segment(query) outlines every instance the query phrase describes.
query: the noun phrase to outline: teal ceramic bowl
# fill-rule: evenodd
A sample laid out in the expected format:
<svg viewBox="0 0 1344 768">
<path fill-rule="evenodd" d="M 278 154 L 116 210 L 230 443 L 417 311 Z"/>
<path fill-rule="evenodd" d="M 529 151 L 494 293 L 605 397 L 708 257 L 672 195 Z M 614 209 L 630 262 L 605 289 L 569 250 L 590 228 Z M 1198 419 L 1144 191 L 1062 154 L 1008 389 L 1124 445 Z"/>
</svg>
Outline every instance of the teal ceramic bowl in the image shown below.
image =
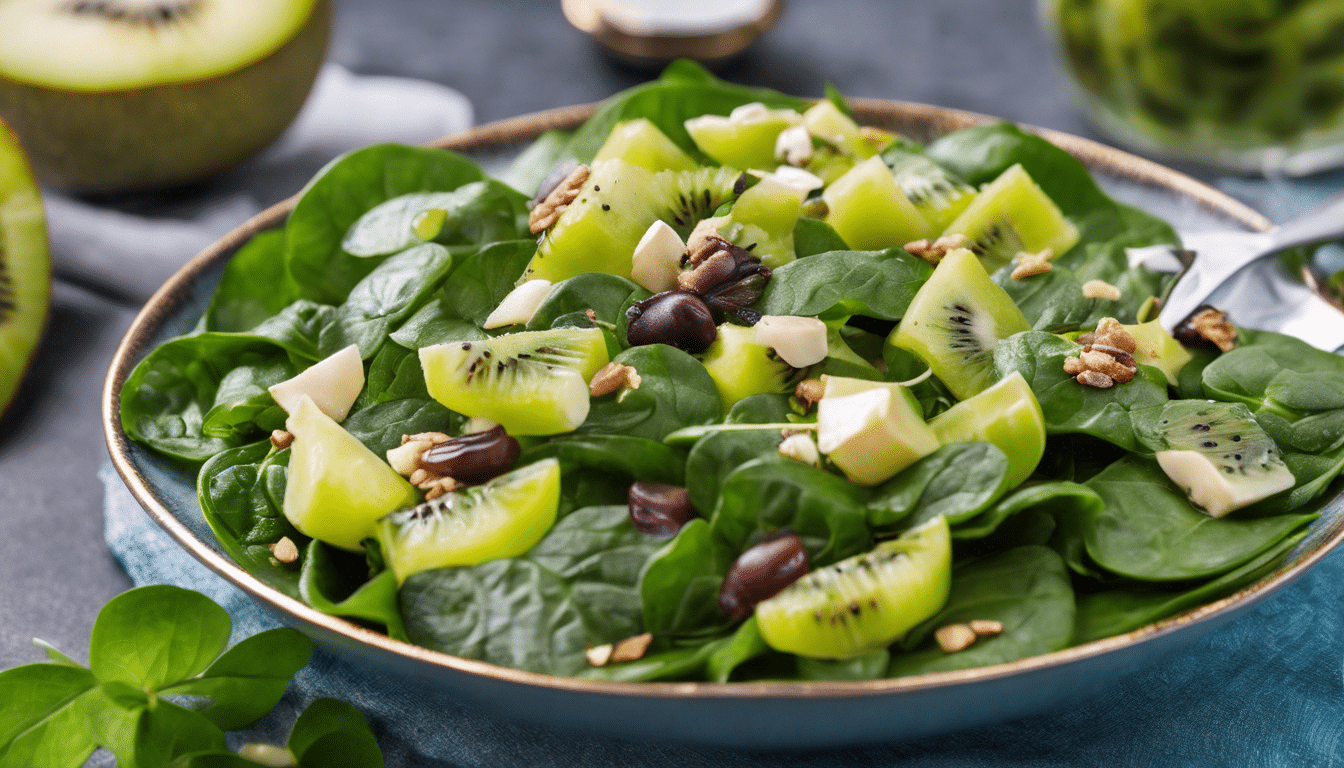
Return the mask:
<svg viewBox="0 0 1344 768">
<path fill-rule="evenodd" d="M 224 553 L 201 515 L 195 492 L 195 472 L 127 440 L 118 417 L 121 387 L 136 363 L 162 341 L 190 331 L 204 312 L 226 262 L 252 234 L 281 224 L 292 206 L 292 199 L 261 213 L 194 258 L 153 296 L 134 322 L 114 357 L 104 390 L 103 422 L 113 462 L 131 491 L 156 522 L 195 557 L 334 653 L 502 716 L 558 728 L 630 738 L 686 741 L 727 747 L 819 747 L 910 738 L 1017 718 L 1097 694 L 1126 673 L 1150 666 L 1226 622 L 1295 579 L 1344 540 L 1344 497 L 1330 501 L 1307 539 L 1274 573 L 1228 597 L 1122 635 L 1019 661 L 968 670 L 864 682 L 729 683 L 614 683 L 587 681 L 514 670 L 416 647 L 316 610 L 273 589 L 235 564 Z M 1076 136 L 1042 130 L 1043 135 L 1083 161 L 1112 196 L 1162 215 L 1179 228 L 1262 230 L 1272 225 L 1262 216 L 1209 186 L 1157 164 Z M 439 142 L 439 146 L 468 154 L 490 169 L 500 170 L 526 143 L 546 129 L 574 127 L 594 110 L 590 104 L 493 123 Z M 860 121 L 922 139 L 992 120 L 985 116 L 922 105 L 882 101 L 858 101 L 853 105 Z"/>
</svg>

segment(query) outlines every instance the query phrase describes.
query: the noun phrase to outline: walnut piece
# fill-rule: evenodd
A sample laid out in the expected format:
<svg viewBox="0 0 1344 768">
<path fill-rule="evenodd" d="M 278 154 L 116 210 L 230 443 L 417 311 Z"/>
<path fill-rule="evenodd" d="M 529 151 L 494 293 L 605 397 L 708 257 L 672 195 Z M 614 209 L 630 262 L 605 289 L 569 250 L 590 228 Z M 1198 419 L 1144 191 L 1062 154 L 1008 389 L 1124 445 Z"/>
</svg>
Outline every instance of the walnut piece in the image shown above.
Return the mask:
<svg viewBox="0 0 1344 768">
<path fill-rule="evenodd" d="M 935 266 L 944 258 L 949 251 L 966 247 L 970 241 L 965 235 L 960 233 L 943 236 L 931 242 L 926 238 L 908 243 L 903 246 L 904 250 L 918 257 Z"/>
<path fill-rule="evenodd" d="M 1119 289 L 1113 285 L 1101 280 L 1091 280 L 1083 284 L 1082 289 L 1083 296 L 1086 298 L 1095 298 L 1112 301 L 1118 301 L 1121 297 L 1121 293 Z"/>
<path fill-rule="evenodd" d="M 402 435 L 402 446 L 387 451 L 388 462 L 397 473 L 408 478 L 409 482 L 418 489 L 426 491 L 426 500 L 432 500 L 444 494 L 462 488 L 464 484 L 451 477 L 445 477 L 420 466 L 421 458 L 425 452 L 434 446 L 452 439 L 449 435 L 441 432 L 428 432 L 412 435 Z"/>
<path fill-rule="evenodd" d="M 1063 370 L 1082 384 L 1103 389 L 1132 381 L 1137 372 L 1136 364 L 1132 355 L 1138 346 L 1132 335 L 1114 318 L 1102 318 L 1095 332 L 1081 336 L 1079 342 L 1086 342 L 1078 356 L 1065 358 Z"/>
<path fill-rule="evenodd" d="M 940 628 L 935 631 L 935 638 L 938 644 L 945 653 L 951 653 L 958 652 L 967 648 L 974 644 L 978 638 L 976 634 L 971 627 L 965 624 L 952 624 Z"/>
<path fill-rule="evenodd" d="M 1237 329 L 1227 318 L 1226 314 L 1219 310 L 1210 306 L 1203 306 L 1197 310 L 1172 333 L 1178 340 L 1185 344 L 1204 342 L 1214 345 L 1222 352 L 1228 352 L 1235 348 L 1237 343 Z"/>
<path fill-rule="evenodd" d="M 278 449 L 284 449 L 290 447 L 294 440 L 294 435 L 287 431 L 278 429 L 273 431 L 270 437 L 270 441 L 273 446 Z"/>
<path fill-rule="evenodd" d="M 641 382 L 641 378 L 634 367 L 614 362 L 610 362 L 597 371 L 590 383 L 590 395 L 594 397 L 600 397 L 616 391 L 622 387 L 637 389 Z"/>
<path fill-rule="evenodd" d="M 578 196 L 589 177 L 590 171 L 586 165 L 579 165 L 565 177 L 563 181 L 532 209 L 529 215 L 529 229 L 532 234 L 538 234 L 552 226 L 559 217 Z"/>
<path fill-rule="evenodd" d="M 1016 266 L 1011 275 L 1012 279 L 1019 280 L 1029 277 L 1050 272 L 1053 268 L 1051 260 L 1054 254 L 1052 248 L 1047 248 L 1038 253 L 1032 253 L 1024 251 L 1020 252 L 1014 257 L 1013 262 Z"/>
</svg>

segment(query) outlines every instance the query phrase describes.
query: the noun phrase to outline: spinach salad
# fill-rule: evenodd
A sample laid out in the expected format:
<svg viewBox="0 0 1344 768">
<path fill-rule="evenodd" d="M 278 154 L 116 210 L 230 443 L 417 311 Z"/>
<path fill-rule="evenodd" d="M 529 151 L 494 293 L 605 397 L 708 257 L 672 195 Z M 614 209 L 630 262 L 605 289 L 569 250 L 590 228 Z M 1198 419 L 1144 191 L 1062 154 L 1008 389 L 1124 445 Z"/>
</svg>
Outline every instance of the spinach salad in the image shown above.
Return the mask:
<svg viewBox="0 0 1344 768">
<path fill-rule="evenodd" d="M 448 150 L 377 145 L 338 157 L 305 188 L 283 228 L 258 234 L 232 258 L 197 329 L 150 352 L 124 385 L 120 415 L 131 438 L 198 471 L 200 508 L 226 552 L 256 577 L 304 603 L 438 651 L 524 670 L 608 680 L 858 680 L 973 667 L 1020 659 L 1128 631 L 1235 591 L 1271 572 L 1301 540 L 1344 463 L 1344 360 L 1280 334 L 1233 327 L 1218 310 L 1204 309 L 1173 339 L 1151 318 L 1174 276 L 1130 265 L 1125 249 L 1179 242 L 1166 222 L 1106 197 L 1079 162 L 1041 138 L 1004 123 L 957 131 L 925 145 L 855 124 L 838 94 L 816 103 L 725 83 L 682 61 L 654 81 L 612 97 L 577 131 L 544 133 L 501 181 Z"/>
</svg>

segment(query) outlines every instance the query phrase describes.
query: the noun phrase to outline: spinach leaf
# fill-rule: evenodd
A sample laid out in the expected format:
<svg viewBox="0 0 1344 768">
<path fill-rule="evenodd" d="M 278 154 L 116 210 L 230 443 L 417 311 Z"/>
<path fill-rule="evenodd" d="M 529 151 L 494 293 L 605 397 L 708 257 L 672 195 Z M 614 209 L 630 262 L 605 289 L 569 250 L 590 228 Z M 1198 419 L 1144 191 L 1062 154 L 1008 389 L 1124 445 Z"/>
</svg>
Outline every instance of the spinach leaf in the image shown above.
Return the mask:
<svg viewBox="0 0 1344 768">
<path fill-rule="evenodd" d="M 363 359 L 370 358 L 387 337 L 389 329 L 405 318 L 426 300 L 438 283 L 452 269 L 453 257 L 447 249 L 435 243 L 427 243 L 409 249 L 382 262 L 366 277 L 353 287 L 347 299 L 337 310 L 337 324 L 333 334 L 322 333 L 318 346 L 321 356 L 325 357 L 351 344 L 357 344 Z"/>
<path fill-rule="evenodd" d="M 633 294 L 643 292 L 642 288 L 629 280 L 618 276 L 602 273 L 585 273 L 557 283 L 553 286 L 526 326 L 527 330 L 542 330 L 557 327 L 592 327 L 593 323 L 586 318 L 586 310 L 591 309 L 598 321 L 614 325 L 621 318 L 622 309 Z"/>
<path fill-rule="evenodd" d="M 984 442 L 951 443 L 922 458 L 877 488 L 868 503 L 867 520 L 877 532 L 890 534 L 919 525 L 941 515 L 952 525 L 969 520 L 985 509 L 1006 490 L 1008 460 L 1003 451 L 993 444 Z"/>
<path fill-rule="evenodd" d="M 681 452 L 658 441 L 622 435 L 589 434 L 559 436 L 525 450 L 518 461 L 520 465 L 552 457 L 560 460 L 563 474 L 579 468 L 584 468 L 621 476 L 629 479 L 681 485 L 684 479 L 684 457 Z"/>
<path fill-rule="evenodd" d="M 867 511 L 864 505 L 872 492 L 826 471 L 777 455 L 750 460 L 726 477 L 711 520 L 713 532 L 738 553 L 756 543 L 765 535 L 784 528 L 792 529 L 802 540 L 814 569 L 869 550 L 872 546 L 872 536 L 866 521 Z"/>
<path fill-rule="evenodd" d="M 632 366 L 638 373 L 642 381 L 637 389 L 622 389 L 614 393 L 593 399 L 588 417 L 576 431 L 581 434 L 619 434 L 658 440 L 679 428 L 717 421 L 720 414 L 720 399 L 715 384 L 701 363 L 683 351 L 667 345 L 654 344 L 630 348 L 613 358 L 613 362 Z"/>
<path fill-rule="evenodd" d="M 641 599 L 643 627 L 656 636 L 695 637 L 717 634 L 733 624 L 733 619 L 718 609 L 718 597 L 722 581 L 737 554 L 733 546 L 717 535 L 705 519 L 697 518 L 684 525 L 673 540 L 652 555 L 639 576 L 638 591 Z"/>
<path fill-rule="evenodd" d="M 1078 603 L 1077 634 L 1073 642 L 1079 644 L 1128 632 L 1184 610 L 1202 605 L 1229 594 L 1267 575 L 1306 537 L 1307 532 L 1303 531 L 1288 537 L 1267 551 L 1228 573 L 1192 588 L 1174 590 L 1157 587 L 1131 586 L 1099 592 L 1080 597 Z"/>
<path fill-rule="evenodd" d="M 279 313 L 267 319 L 250 331 L 252 336 L 266 339 L 281 347 L 297 361 L 317 362 L 326 357 L 324 350 L 339 351 L 345 340 L 341 327 L 338 307 L 316 303 L 305 299 L 298 299 Z"/>
<path fill-rule="evenodd" d="M 493 179 L 465 184 L 449 192 L 412 193 L 392 198 L 368 210 L 347 231 L 341 243 L 341 249 L 350 255 L 362 257 L 387 256 L 425 242 L 412 228 L 419 216 L 432 209 L 446 212 L 445 222 L 432 241 L 447 245 L 482 244 L 528 237 L 528 219 L 527 196 Z"/>
<path fill-rule="evenodd" d="M 1174 486 L 1155 462 L 1130 455 L 1085 483 L 1106 503 L 1103 511 L 1090 519 L 1085 530 L 1086 553 L 1102 568 L 1137 580 L 1165 582 L 1215 577 L 1250 561 L 1309 523 L 1316 516 L 1285 514 L 1260 519 L 1212 518 L 1194 509 L 1183 492 Z"/>
<path fill-rule="evenodd" d="M 355 404 L 353 410 L 360 410 L 374 403 L 403 399 L 430 400 L 419 355 L 415 352 L 397 344 L 384 344 L 370 363 L 364 390 Z"/>
<path fill-rule="evenodd" d="M 343 253 L 339 247 L 349 227 L 373 207 L 389 199 L 412 192 L 449 191 L 469 183 L 486 179 L 484 173 L 470 160 L 445 150 L 393 144 L 382 144 L 351 151 L 333 160 L 302 190 L 286 225 L 286 267 L 303 297 L 326 304 L 338 304 L 345 300 L 351 289 L 377 265 L 377 259 L 366 259 Z"/>
<path fill-rule="evenodd" d="M 725 478 L 739 466 L 755 458 L 776 454 L 781 438 L 778 430 L 724 432 L 713 432 L 697 440 L 686 459 L 686 487 L 693 507 L 705 514 L 713 511 Z M 724 421 L 728 423 L 784 423 L 791 412 L 786 395 L 761 394 L 748 397 L 734 404 Z"/>
<path fill-rule="evenodd" d="M 887 648 L 870 651 L 852 659 L 838 660 L 815 659 L 799 656 L 795 658 L 799 678 L 803 680 L 820 681 L 850 681 L 880 679 L 886 677 L 891 655 Z"/>
<path fill-rule="evenodd" d="M 793 231 L 794 247 L 797 259 L 834 251 L 845 251 L 850 248 L 830 224 L 818 219 L 803 216 L 798 219 Z"/>
<path fill-rule="evenodd" d="M 544 132 L 515 158 L 508 171 L 500 176 L 500 180 L 511 187 L 529 194 L 537 192 L 541 183 L 557 166 L 566 155 L 566 150 L 573 136 L 573 131 L 548 130 Z"/>
<path fill-rule="evenodd" d="M 728 682 L 735 669 L 748 661 L 771 651 L 760 631 L 754 615 L 745 620 L 732 635 L 710 642 L 711 649 L 706 659 L 706 671 L 708 679 L 714 682 Z"/>
<path fill-rule="evenodd" d="M 358 439 L 375 454 L 381 457 L 388 451 L 401 445 L 401 436 L 433 431 L 457 434 L 466 418 L 429 399 L 409 398 L 376 403 L 350 414 L 342 424 L 344 429 Z"/>
<path fill-rule="evenodd" d="M 536 250 L 535 243 L 529 239 L 491 244 L 460 260 L 460 265 L 454 269 L 437 295 L 390 337 L 397 343 L 412 350 L 449 341 L 483 339 L 488 334 L 480 329 L 490 314 L 512 289 Z"/>
<path fill-rule="evenodd" d="M 1068 572 L 1058 555 L 1042 546 L 1023 546 L 954 566 L 949 600 L 938 614 L 912 630 L 900 644 L 907 652 L 893 653 L 889 673 L 892 677 L 969 668 L 1011 661 L 1061 649 L 1069 645 L 1074 631 L 1075 600 Z M 933 630 L 949 624 L 969 622 L 976 619 L 1000 621 L 1004 628 L 1001 634 L 981 640 L 964 651 L 948 654 L 931 642 Z"/>
<path fill-rule="evenodd" d="M 255 234 L 227 263 L 222 278 L 213 295 L 205 319 L 205 331 L 240 332 L 249 330 L 280 311 L 299 297 L 299 290 L 285 268 L 285 234 L 283 230 L 269 230 Z"/>
<path fill-rule="evenodd" d="M 614 682 L 645 682 L 661 680 L 692 679 L 699 676 L 720 641 L 711 641 L 697 646 L 676 648 L 651 652 L 638 660 L 585 669 L 576 675 L 581 678 Z"/>
<path fill-rule="evenodd" d="M 895 321 L 902 317 L 915 293 L 933 272 L 927 263 L 898 248 L 881 251 L 834 251 L 796 260 L 776 269 L 758 305 L 765 314 L 835 317 L 860 315 Z"/>
<path fill-rule="evenodd" d="M 1104 503 L 1097 493 L 1084 485 L 1066 481 L 1030 485 L 1018 489 L 983 512 L 953 527 L 951 532 L 954 539 L 968 540 L 985 538 L 995 532 L 1009 517 L 1028 512 L 1036 512 L 1048 515 L 1052 518 L 1061 513 L 1076 513 L 1090 516 L 1101 513 Z"/>
<path fill-rule="evenodd" d="M 411 642 L 436 650 L 524 670 L 571 675 L 588 668 L 585 652 L 588 647 L 614 642 L 643 632 L 640 600 L 636 588 L 638 576 L 648 557 L 665 543 L 635 530 L 625 505 L 581 508 L 560 520 L 537 546 L 523 556 L 470 566 L 417 573 L 405 582 L 400 593 L 401 610 Z"/>
<path fill-rule="evenodd" d="M 306 603 L 327 614 L 355 618 L 383 625 L 392 638 L 405 640 L 406 636 L 398 604 L 398 589 L 394 574 L 389 570 L 382 570 L 375 576 L 364 581 L 365 573 L 360 573 L 358 579 L 350 579 L 350 566 L 342 567 L 337 560 L 353 558 L 349 553 L 340 552 L 315 539 L 308 546 L 300 572 L 299 594 Z"/>
<path fill-rule="evenodd" d="M 290 453 L 287 449 L 268 456 L 271 449 L 269 440 L 221 452 L 205 463 L 198 476 L 198 496 L 203 515 L 225 552 L 250 573 L 289 596 L 300 599 L 297 568 L 274 560 L 269 546 L 288 536 L 302 551 L 308 539 L 297 531 L 283 514 L 282 507 Z"/>
<path fill-rule="evenodd" d="M 155 349 L 134 369 L 123 387 L 120 410 L 123 426 L 129 436 L 167 455 L 193 461 L 202 461 L 253 437 L 236 431 L 222 430 L 228 437 L 204 433 L 206 414 L 213 408 L 221 382 L 229 372 L 241 366 L 274 364 L 282 351 L 271 342 L 251 335 L 211 333 L 202 333 L 172 340 Z"/>
<path fill-rule="evenodd" d="M 275 358 L 264 363 L 240 366 L 228 372 L 221 380 L 215 394 L 214 404 L 204 417 L 201 429 L 203 435 L 220 438 L 232 444 L 238 444 L 283 427 L 287 415 L 270 394 L 268 388 L 298 374 L 297 368 L 277 350 Z"/>
<path fill-rule="evenodd" d="M 89 650 L 90 670 L 101 682 L 120 682 L 143 691 L 161 690 L 168 685 L 201 674 L 228 646 L 232 623 L 227 612 L 204 595 L 174 587 L 163 587 L 128 592 L 110 601 L 100 613 L 92 631 Z M 193 617 L 192 622 L 179 622 L 180 614 Z"/>
<path fill-rule="evenodd" d="M 1103 439 L 1132 452 L 1139 448 L 1129 414 L 1131 409 L 1164 404 L 1168 398 L 1165 378 L 1161 371 L 1139 364 L 1137 374 L 1132 381 L 1104 390 L 1080 384 L 1063 370 L 1065 358 L 1077 355 L 1081 347 L 1072 341 L 1041 331 L 1025 331 L 1000 342 L 993 349 L 994 367 L 1000 379 L 1016 371 L 1022 374 L 1040 403 L 1045 419 L 1048 435 L 1079 433 Z"/>
<path fill-rule="evenodd" d="M 1004 289 L 1022 311 L 1033 329 L 1058 333 L 1078 329 L 1095 316 L 1103 302 L 1099 299 L 1084 297 L 1080 282 L 1067 267 L 1056 267 L 1047 273 L 1023 279 L 1012 279 L 1011 274 L 1014 268 L 1010 265 L 994 272 L 994 281 Z"/>
</svg>

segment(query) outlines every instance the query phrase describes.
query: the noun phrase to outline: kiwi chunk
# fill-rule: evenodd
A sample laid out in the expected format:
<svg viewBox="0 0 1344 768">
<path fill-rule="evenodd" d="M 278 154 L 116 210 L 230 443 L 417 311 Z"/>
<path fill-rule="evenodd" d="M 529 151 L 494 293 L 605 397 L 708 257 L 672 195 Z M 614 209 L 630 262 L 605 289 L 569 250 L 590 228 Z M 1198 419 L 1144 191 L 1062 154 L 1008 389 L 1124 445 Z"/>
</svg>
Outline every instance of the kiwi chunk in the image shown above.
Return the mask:
<svg viewBox="0 0 1344 768">
<path fill-rule="evenodd" d="M 594 162 L 616 158 L 653 172 L 667 170 L 690 171 L 697 169 L 697 164 L 646 117 L 617 124 L 594 158 Z"/>
<path fill-rule="evenodd" d="M 975 254 L 966 249 L 958 249 L 949 253 L 936 268 L 932 276 L 917 292 L 896 330 L 888 339 L 888 344 L 910 351 L 926 362 L 937 376 L 958 399 L 964 400 L 988 388 L 996 380 L 990 352 L 998 341 L 1031 328 L 1024 315 L 1004 290 L 993 282 Z"/>
<path fill-rule="evenodd" d="M 1262 429 L 1244 404 L 1201 401 L 1178 401 L 1163 406 L 1154 426 L 1135 419 L 1145 445 L 1156 450 L 1158 463 L 1171 480 L 1184 491 L 1195 506 L 1212 517 L 1219 517 L 1294 486 L 1295 480 L 1272 439 Z"/>
<path fill-rule="evenodd" d="M 968 207 L 976 195 L 975 188 L 949 173 L 924 155 L 897 145 L 889 148 L 883 152 L 882 159 L 891 168 L 896 184 L 935 230 L 942 231 Z"/>
<path fill-rule="evenodd" d="M 1025 481 L 1037 467 L 1045 452 L 1046 428 L 1042 410 L 1034 394 L 1020 372 L 1015 372 L 977 395 L 954 405 L 947 411 L 933 418 L 929 423 L 941 443 L 980 441 L 993 443 L 1007 455 L 1009 465 L 1004 487 L 1013 488 Z"/>
<path fill-rule="evenodd" d="M 394 573 L 399 584 L 416 573 L 445 567 L 474 565 L 492 560 L 522 555 L 542 539 L 555 522 L 558 510 L 561 472 L 558 460 L 551 458 L 509 472 L 482 485 L 465 488 L 384 517 L 377 524 L 376 535 L 387 563 Z"/>
<path fill-rule="evenodd" d="M 727 413 L 733 404 L 751 395 L 792 392 L 801 376 L 801 371 L 793 368 L 783 361 L 774 350 L 757 342 L 755 328 L 724 324 L 718 327 L 716 338 L 704 353 L 702 363 L 714 382 L 719 394 L 723 412 Z"/>
<path fill-rule="evenodd" d="M 1049 247 L 1055 256 L 1063 254 L 1075 245 L 1079 238 L 1078 230 L 1031 178 L 1021 164 L 1009 168 L 984 188 L 944 231 L 944 235 L 963 234 L 971 241 L 968 247 L 985 261 L 986 270 L 992 271 L 1010 262 L 1019 251 L 1038 253 Z"/>
<path fill-rule="evenodd" d="M 756 606 L 755 615 L 762 636 L 772 648 L 810 658 L 849 659 L 890 644 L 917 624 L 938 612 L 946 601 L 950 587 L 951 553 L 949 526 L 940 515 L 933 520 L 863 554 L 815 570 Z"/>
<path fill-rule="evenodd" d="M 0 121 L 0 413 L 4 410 L 13 398 L 35 351 L 47 318 L 51 294 L 51 268 L 42 206 L 38 188 L 17 141 Z"/>
<path fill-rule="evenodd" d="M 936 231 L 898 186 L 889 168 L 880 158 L 874 157 L 860 163 L 825 189 L 821 197 L 829 208 L 826 220 L 852 249 L 877 250 L 900 246 L 927 236 Z"/>
<path fill-rule="evenodd" d="M 707 155 L 723 165 L 741 169 L 754 168 L 771 170 L 776 167 L 775 150 L 776 139 L 785 128 L 802 123 L 802 116 L 792 109 L 770 109 L 758 102 L 739 106 L 729 115 L 704 115 L 686 120 L 684 126 L 698 147 Z"/>
<path fill-rule="evenodd" d="M 482 340 L 446 343 L 422 348 L 419 352 L 429 394 L 446 407 L 470 417 L 484 417 L 499 423 L 512 435 L 549 435 L 571 431 L 583 422 L 589 411 L 588 381 L 609 359 L 602 330 L 595 328 L 566 328 L 508 334 Z"/>
<path fill-rule="evenodd" d="M 722 168 L 702 168 L 691 171 L 662 171 L 655 174 L 621 159 L 613 158 L 594 163 L 582 191 L 547 232 L 518 284 L 534 279 L 544 279 L 556 282 L 587 272 L 602 272 L 629 278 L 633 264 L 633 252 L 650 225 L 663 219 L 685 238 L 702 218 L 712 215 L 718 207 L 735 197 L 740 172 Z"/>
</svg>

